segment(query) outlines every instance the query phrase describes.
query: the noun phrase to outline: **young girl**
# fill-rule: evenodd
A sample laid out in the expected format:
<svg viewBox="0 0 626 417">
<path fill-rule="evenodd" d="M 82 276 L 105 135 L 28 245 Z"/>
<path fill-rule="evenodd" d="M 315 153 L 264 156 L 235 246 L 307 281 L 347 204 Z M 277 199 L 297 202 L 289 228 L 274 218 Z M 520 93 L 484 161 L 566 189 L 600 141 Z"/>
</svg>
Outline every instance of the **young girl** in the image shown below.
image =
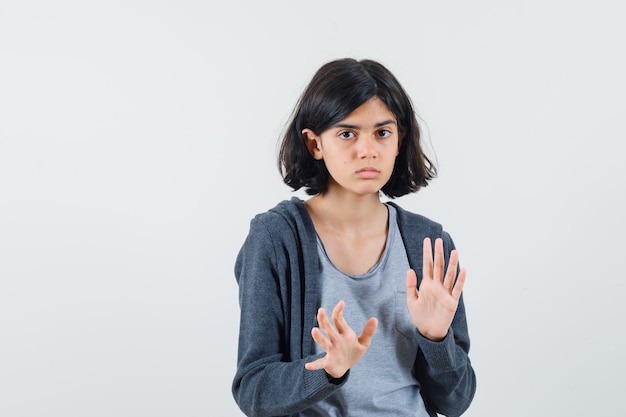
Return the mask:
<svg viewBox="0 0 626 417">
<path fill-rule="evenodd" d="M 249 233 L 236 260 L 235 273 L 239 287 L 240 325 L 237 369 L 232 388 L 235 400 L 247 416 L 437 416 L 460 416 L 470 405 L 476 388 L 475 375 L 468 356 L 469 340 L 462 294 L 466 271 L 460 268 L 453 241 L 439 224 L 380 199 L 381 192 L 392 199 L 418 190 L 436 175 L 436 169 L 421 149 L 419 128 L 411 101 L 395 77 L 381 64 L 371 60 L 340 59 L 325 64 L 317 71 L 297 104 L 281 144 L 278 164 L 285 183 L 295 190 L 304 188 L 311 197 L 305 201 L 295 197 L 252 219 Z"/>
</svg>

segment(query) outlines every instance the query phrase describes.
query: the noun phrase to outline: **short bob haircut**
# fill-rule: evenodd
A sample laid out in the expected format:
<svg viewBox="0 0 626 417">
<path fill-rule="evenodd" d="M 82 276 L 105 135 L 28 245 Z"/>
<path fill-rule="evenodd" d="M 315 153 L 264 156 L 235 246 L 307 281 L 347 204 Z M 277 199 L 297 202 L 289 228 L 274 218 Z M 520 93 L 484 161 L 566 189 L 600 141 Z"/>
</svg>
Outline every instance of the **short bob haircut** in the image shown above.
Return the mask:
<svg viewBox="0 0 626 417">
<path fill-rule="evenodd" d="M 329 173 L 323 160 L 315 160 L 306 145 L 306 139 L 301 132 L 307 127 L 318 135 L 343 119 L 371 98 L 377 97 L 382 100 L 397 120 L 401 144 L 391 177 L 381 190 L 387 197 L 394 198 L 417 191 L 437 175 L 436 167 L 423 152 L 420 141 L 420 129 L 411 100 L 393 74 L 384 66 L 373 60 L 356 60 L 349 57 L 328 62 L 319 68 L 297 102 L 280 143 L 280 149 L 278 157 L 278 168 L 285 183 L 295 191 L 304 187 L 307 194 L 312 195 L 323 193 L 328 189 Z"/>
</svg>

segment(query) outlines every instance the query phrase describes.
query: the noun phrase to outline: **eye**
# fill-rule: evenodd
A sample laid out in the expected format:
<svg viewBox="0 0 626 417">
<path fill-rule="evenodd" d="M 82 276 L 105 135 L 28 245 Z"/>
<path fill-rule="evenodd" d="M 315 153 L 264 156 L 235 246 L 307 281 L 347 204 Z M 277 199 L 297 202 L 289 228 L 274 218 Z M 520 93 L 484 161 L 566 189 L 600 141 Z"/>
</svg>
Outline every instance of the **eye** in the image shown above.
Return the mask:
<svg viewBox="0 0 626 417">
<path fill-rule="evenodd" d="M 340 139 L 344 139 L 345 140 L 354 138 L 355 136 L 354 132 L 350 131 L 343 131 L 338 134 L 338 135 Z"/>
<path fill-rule="evenodd" d="M 392 132 L 390 130 L 384 129 L 380 129 L 382 130 L 377 131 L 377 135 L 381 138 L 386 138 L 390 136 L 391 136 Z"/>
</svg>

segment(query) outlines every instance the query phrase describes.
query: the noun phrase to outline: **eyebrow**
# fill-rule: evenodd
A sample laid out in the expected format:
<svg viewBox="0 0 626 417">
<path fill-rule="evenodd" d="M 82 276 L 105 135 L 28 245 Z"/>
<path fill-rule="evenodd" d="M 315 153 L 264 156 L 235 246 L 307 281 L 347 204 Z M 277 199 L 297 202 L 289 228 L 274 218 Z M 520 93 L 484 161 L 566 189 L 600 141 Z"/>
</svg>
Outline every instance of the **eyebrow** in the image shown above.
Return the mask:
<svg viewBox="0 0 626 417">
<path fill-rule="evenodd" d="M 359 127 L 361 126 L 342 123 L 338 123 L 332 126 L 334 128 L 360 129 L 362 127 Z M 396 125 L 397 123 L 393 120 L 389 119 L 389 120 L 382 121 L 375 124 L 374 127 L 375 128 L 381 127 L 387 125 L 392 124 Z"/>
</svg>

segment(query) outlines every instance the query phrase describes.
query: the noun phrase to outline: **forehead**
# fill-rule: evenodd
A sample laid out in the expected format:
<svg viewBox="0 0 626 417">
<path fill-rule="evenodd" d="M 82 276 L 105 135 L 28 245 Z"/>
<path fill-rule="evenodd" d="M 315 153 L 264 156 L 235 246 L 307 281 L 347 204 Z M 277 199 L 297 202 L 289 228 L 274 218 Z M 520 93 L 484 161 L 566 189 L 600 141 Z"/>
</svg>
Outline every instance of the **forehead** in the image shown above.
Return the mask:
<svg viewBox="0 0 626 417">
<path fill-rule="evenodd" d="M 337 124 L 360 124 L 358 125 L 368 124 L 377 125 L 384 122 L 387 123 L 396 123 L 396 118 L 383 101 L 377 97 L 373 97 L 364 103 L 349 114 Z"/>
</svg>

